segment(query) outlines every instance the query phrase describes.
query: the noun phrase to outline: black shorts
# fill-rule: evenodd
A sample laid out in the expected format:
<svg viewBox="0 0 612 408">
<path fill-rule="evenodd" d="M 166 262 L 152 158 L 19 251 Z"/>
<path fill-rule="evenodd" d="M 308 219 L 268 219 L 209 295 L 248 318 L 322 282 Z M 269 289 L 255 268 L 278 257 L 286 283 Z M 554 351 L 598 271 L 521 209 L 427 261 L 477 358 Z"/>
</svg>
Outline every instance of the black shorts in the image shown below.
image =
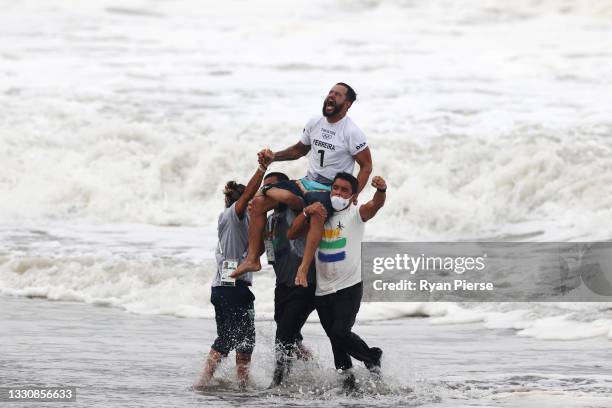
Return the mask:
<svg viewBox="0 0 612 408">
<path fill-rule="evenodd" d="M 286 181 L 282 181 L 278 183 L 267 186 L 266 190 L 263 190 L 265 195 L 265 191 L 270 188 L 278 188 L 286 190 L 303 199 L 306 207 L 307 206 L 316 202 L 323 204 L 327 211 L 329 217 L 334 211 L 331 203 L 330 192 L 331 191 L 321 190 L 304 191 L 299 184 L 299 180 L 290 180 Z"/>
<path fill-rule="evenodd" d="M 254 309 L 254 301 L 255 297 L 248 287 L 243 285 L 234 287 L 213 287 L 211 291 L 211 302 L 215 308 L 215 317 L 217 329 L 217 337 L 212 346 L 212 348 L 224 356 L 227 356 L 231 350 L 235 349 L 237 353 L 252 354 L 255 344 Z"/>
</svg>

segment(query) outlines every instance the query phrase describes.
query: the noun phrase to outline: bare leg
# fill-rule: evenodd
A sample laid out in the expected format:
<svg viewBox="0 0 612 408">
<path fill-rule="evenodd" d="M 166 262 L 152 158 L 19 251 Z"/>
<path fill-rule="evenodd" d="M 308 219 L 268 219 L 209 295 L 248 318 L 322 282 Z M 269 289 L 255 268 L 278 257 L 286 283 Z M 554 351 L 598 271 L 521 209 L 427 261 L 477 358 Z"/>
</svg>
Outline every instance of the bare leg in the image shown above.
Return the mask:
<svg viewBox="0 0 612 408">
<path fill-rule="evenodd" d="M 318 214 L 314 213 L 310 219 L 310 223 L 306 239 L 303 259 L 297 271 L 295 284 L 307 287 L 307 279 L 308 271 L 312 262 L 314 255 L 323 235 L 325 219 Z"/>
<path fill-rule="evenodd" d="M 266 213 L 276 207 L 279 202 L 287 204 L 290 208 L 300 210 L 303 208 L 303 202 L 300 198 L 288 191 L 278 188 L 271 188 L 266 193 L 266 197 L 260 194 L 252 200 L 251 210 L 249 213 L 250 218 L 249 225 L 249 245 L 246 258 L 238 267 L 231 277 L 235 277 L 248 272 L 259 271 L 261 268 L 260 257 L 264 251 L 263 234 L 266 222 Z"/>
<path fill-rule="evenodd" d="M 251 359 L 251 355 L 242 353 L 236 352 L 236 365 L 237 375 L 239 383 L 239 387 L 243 389 L 249 385 L 249 371 Z"/>
<path fill-rule="evenodd" d="M 297 211 L 301 211 L 304 207 L 304 202 L 302 199 L 291 192 L 290 191 L 278 188 L 270 188 L 266 193 L 266 197 L 270 198 L 274 200 L 279 203 L 283 203 L 288 205 L 291 209 Z"/>
<path fill-rule="evenodd" d="M 231 276 L 236 277 L 248 272 L 257 271 L 261 269 L 260 257 L 263 252 L 263 233 L 266 222 L 266 213 L 277 205 L 276 201 L 268 197 L 262 195 L 258 195 L 252 200 L 249 215 L 249 225 L 248 234 L 249 246 L 247 251 L 247 255 L 245 259 Z"/>
<path fill-rule="evenodd" d="M 223 357 L 218 351 L 211 349 L 208 355 L 207 359 L 200 377 L 196 383 L 191 387 L 195 390 L 202 390 L 208 386 L 213 377 L 214 373 Z"/>
</svg>

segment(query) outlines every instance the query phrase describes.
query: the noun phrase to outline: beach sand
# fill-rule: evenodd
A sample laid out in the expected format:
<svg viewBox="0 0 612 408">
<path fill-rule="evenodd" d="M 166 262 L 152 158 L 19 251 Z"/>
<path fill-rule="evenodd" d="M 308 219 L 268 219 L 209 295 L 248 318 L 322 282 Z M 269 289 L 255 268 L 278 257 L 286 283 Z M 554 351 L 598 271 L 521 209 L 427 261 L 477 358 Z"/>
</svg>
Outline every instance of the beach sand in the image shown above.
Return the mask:
<svg viewBox="0 0 612 408">
<path fill-rule="evenodd" d="M 482 407 L 608 407 L 612 398 L 612 363 L 609 340 L 601 337 L 576 341 L 547 341 L 515 336 L 507 330 L 490 330 L 477 324 L 433 325 L 420 318 L 357 323 L 354 330 L 370 344 L 384 348 L 382 384 L 373 383 L 360 362 L 355 363 L 360 391 L 348 396 L 343 393 L 333 366 L 329 343 L 318 323 L 308 323 L 303 330 L 306 344 L 314 351 L 315 359 L 310 363 L 297 362 L 286 388 L 267 390 L 273 367 L 272 348 L 274 322 L 257 320 L 257 344 L 253 359 L 252 374 L 255 388 L 243 393 L 233 388 L 233 353 L 217 372 L 216 389 L 205 393 L 194 393 L 189 388 L 199 374 L 204 356 L 215 337 L 215 325 L 213 320 L 129 314 L 118 309 L 71 302 L 1 296 L 0 301 L 0 325 L 3 329 L 0 347 L 1 382 L 6 386 L 77 386 L 77 403 L 63 403 L 69 406 L 139 407 L 150 406 L 255 406 L 286 405 L 311 407 L 337 405 L 365 406 Z"/>
</svg>

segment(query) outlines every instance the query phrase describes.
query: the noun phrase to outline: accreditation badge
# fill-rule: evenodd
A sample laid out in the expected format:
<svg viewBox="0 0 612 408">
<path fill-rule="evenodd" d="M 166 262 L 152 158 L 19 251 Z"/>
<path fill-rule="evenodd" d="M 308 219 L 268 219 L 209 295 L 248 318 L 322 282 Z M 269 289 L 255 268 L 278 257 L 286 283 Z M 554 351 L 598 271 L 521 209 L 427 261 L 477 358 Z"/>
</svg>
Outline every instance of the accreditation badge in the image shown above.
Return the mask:
<svg viewBox="0 0 612 408">
<path fill-rule="evenodd" d="M 238 260 L 224 260 L 222 263 L 221 277 L 220 281 L 222 286 L 236 286 L 236 279 L 230 276 L 237 268 L 238 264 Z"/>
<path fill-rule="evenodd" d="M 268 239 L 267 238 L 264 242 L 266 253 L 268 264 L 273 265 L 275 262 L 275 256 L 273 244 L 272 240 Z"/>
</svg>

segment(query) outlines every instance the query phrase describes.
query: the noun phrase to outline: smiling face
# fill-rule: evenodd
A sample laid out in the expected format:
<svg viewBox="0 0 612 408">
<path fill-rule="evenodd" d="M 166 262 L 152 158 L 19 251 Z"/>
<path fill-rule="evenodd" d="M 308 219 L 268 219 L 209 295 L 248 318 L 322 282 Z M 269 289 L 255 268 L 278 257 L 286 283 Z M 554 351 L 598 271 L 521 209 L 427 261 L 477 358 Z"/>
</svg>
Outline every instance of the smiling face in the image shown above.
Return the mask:
<svg viewBox="0 0 612 408">
<path fill-rule="evenodd" d="M 344 116 L 348 110 L 352 103 L 347 99 L 347 89 L 345 86 L 336 84 L 331 89 L 325 99 L 323 105 L 322 110 L 323 116 L 328 117 L 340 116 Z"/>
</svg>

